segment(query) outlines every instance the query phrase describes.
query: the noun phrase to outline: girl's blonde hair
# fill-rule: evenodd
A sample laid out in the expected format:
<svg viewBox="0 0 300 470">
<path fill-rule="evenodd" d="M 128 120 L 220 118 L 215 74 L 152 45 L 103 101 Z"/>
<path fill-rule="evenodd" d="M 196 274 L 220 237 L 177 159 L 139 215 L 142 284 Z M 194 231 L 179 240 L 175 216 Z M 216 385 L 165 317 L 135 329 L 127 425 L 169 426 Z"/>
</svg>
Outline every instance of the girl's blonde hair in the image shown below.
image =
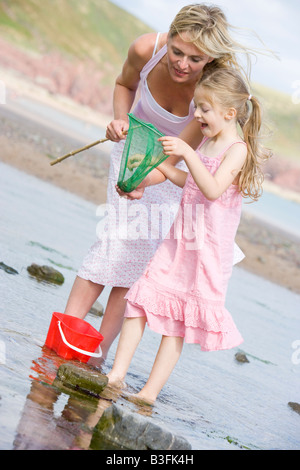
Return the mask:
<svg viewBox="0 0 300 470">
<path fill-rule="evenodd" d="M 229 32 L 229 28 L 233 28 L 228 22 L 224 13 L 219 7 L 202 4 L 193 4 L 183 7 L 175 17 L 170 27 L 169 32 L 170 37 L 184 33 L 189 33 L 191 42 L 201 51 L 215 60 L 205 66 L 204 70 L 217 68 L 229 65 L 245 74 L 236 57 L 236 54 L 243 53 L 247 59 L 248 67 L 248 75 L 250 72 L 250 56 L 255 52 L 235 41 L 231 36 Z"/>
<path fill-rule="evenodd" d="M 264 179 L 264 175 L 262 169 L 262 163 L 266 161 L 272 155 L 271 151 L 260 144 L 262 124 L 262 109 L 261 105 L 257 99 L 251 95 L 247 86 L 240 73 L 228 67 L 211 71 L 206 71 L 198 82 L 197 87 L 202 87 L 207 93 L 206 98 L 211 104 L 218 102 L 224 109 L 234 108 L 236 111 L 236 119 L 242 131 L 244 140 L 247 145 L 247 155 L 246 160 L 240 172 L 239 183 L 239 188 L 243 197 L 249 197 L 255 201 L 262 195 L 262 184 Z"/>
</svg>

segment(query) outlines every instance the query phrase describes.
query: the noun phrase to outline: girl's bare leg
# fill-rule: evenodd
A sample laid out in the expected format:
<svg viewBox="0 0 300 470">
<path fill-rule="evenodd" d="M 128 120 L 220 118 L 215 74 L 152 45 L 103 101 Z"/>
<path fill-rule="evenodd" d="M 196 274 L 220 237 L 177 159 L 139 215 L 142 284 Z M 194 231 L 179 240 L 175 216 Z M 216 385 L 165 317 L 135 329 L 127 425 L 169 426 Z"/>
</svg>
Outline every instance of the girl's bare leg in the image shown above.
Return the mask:
<svg viewBox="0 0 300 470">
<path fill-rule="evenodd" d="M 137 317 L 135 318 L 125 318 L 121 332 L 113 366 L 111 371 L 107 375 L 109 380 L 109 384 L 116 386 L 122 386 L 128 369 L 136 349 L 143 335 L 146 322 L 146 317 Z"/>
<path fill-rule="evenodd" d="M 181 354 L 183 343 L 183 338 L 179 337 L 175 337 L 163 336 L 161 342 L 159 349 L 148 380 L 142 390 L 134 396 L 149 404 L 153 404 L 161 390 L 169 378 Z"/>
</svg>

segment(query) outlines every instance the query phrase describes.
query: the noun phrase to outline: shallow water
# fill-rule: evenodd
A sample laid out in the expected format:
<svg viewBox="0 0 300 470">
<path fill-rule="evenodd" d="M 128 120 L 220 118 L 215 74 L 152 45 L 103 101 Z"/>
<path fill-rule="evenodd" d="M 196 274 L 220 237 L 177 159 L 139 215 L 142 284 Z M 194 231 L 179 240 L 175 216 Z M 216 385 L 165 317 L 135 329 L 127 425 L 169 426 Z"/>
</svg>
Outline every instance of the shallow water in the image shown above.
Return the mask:
<svg viewBox="0 0 300 470">
<path fill-rule="evenodd" d="M 77 270 L 87 250 L 96 237 L 96 206 L 62 190 L 0 163 L 0 260 L 18 271 L 18 276 L 0 270 L 1 323 L 0 328 L 0 449 L 43 448 L 88 448 L 90 437 L 83 432 L 82 423 L 96 424 L 100 410 L 90 409 L 79 400 L 64 393 L 59 393 L 49 385 L 55 376 L 57 368 L 62 361 L 43 347 L 53 311 L 63 311 Z M 168 383 L 160 395 L 148 419 L 187 439 L 194 449 L 300 449 L 300 416 L 288 406 L 288 402 L 300 402 L 300 353 L 292 347 L 299 338 L 300 296 L 236 267 L 229 287 L 227 304 L 244 338 L 242 346 L 233 350 L 204 353 L 196 345 L 185 345 L 182 356 Z M 127 382 L 134 389 L 139 389 L 148 375 L 160 338 L 147 329 L 128 374 Z M 58 268 L 66 278 L 62 287 L 37 281 L 29 276 L 26 267 L 34 262 Z M 235 353 L 241 349 L 248 355 L 249 363 L 241 364 L 235 360 Z M 139 412 L 144 411 L 120 397 L 115 399 L 117 404 Z M 104 372 L 111 367 L 116 346 L 115 342 L 110 352 Z M 88 314 L 87 320 L 98 329 L 101 320 Z M 104 305 L 109 291 L 105 291 L 104 297 L 99 299 Z"/>
</svg>

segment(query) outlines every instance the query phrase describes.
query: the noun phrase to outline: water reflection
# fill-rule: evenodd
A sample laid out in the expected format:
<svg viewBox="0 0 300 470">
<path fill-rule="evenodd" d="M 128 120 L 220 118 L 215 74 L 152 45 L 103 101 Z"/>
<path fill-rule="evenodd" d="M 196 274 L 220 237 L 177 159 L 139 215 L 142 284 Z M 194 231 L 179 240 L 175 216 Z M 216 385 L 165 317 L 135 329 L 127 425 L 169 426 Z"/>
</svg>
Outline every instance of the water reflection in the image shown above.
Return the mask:
<svg viewBox="0 0 300 470">
<path fill-rule="evenodd" d="M 73 391 L 63 387 L 63 392 L 56 386 L 52 386 L 59 366 L 66 362 L 46 347 L 42 347 L 42 356 L 32 362 L 31 386 L 22 411 L 13 444 L 13 450 L 39 450 L 88 449 L 91 441 L 93 430 L 105 409 L 111 405 L 113 400 L 117 400 L 118 392 L 110 393 L 110 398 L 104 395 L 98 399 Z"/>
</svg>

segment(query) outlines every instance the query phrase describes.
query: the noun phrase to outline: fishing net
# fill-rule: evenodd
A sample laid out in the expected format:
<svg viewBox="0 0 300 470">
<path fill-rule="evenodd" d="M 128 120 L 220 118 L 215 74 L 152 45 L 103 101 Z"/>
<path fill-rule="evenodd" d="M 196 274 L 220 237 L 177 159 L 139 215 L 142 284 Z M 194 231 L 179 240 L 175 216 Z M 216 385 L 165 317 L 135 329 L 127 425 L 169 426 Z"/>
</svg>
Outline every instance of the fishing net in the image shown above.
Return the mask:
<svg viewBox="0 0 300 470">
<path fill-rule="evenodd" d="M 165 134 L 161 134 L 152 124 L 144 122 L 131 114 L 128 114 L 129 118 L 129 128 L 122 156 L 118 180 L 118 185 L 121 190 L 125 192 L 131 192 L 143 181 L 147 174 L 164 161 L 168 157 L 163 152 L 163 148 L 158 139 Z"/>
</svg>

